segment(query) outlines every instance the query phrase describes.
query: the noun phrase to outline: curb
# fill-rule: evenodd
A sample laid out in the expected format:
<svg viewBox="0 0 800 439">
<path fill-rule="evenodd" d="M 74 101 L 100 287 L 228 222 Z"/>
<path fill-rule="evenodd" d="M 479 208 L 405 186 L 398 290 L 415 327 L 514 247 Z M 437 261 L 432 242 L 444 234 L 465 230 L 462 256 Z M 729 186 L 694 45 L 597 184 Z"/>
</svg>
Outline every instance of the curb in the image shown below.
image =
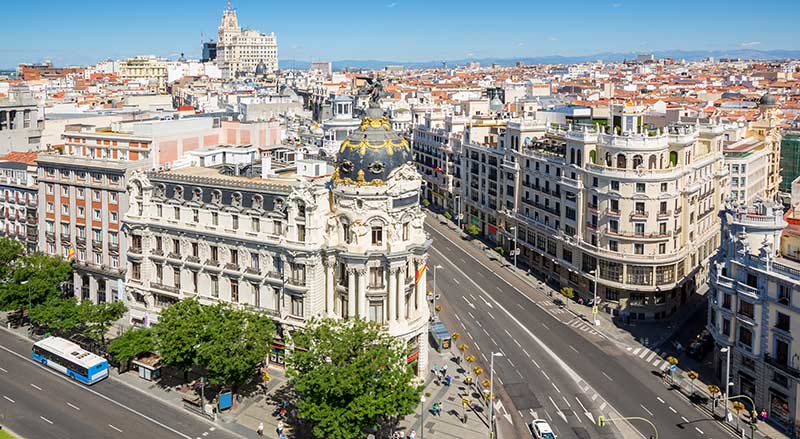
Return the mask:
<svg viewBox="0 0 800 439">
<path fill-rule="evenodd" d="M 24 439 L 24 437 L 23 436 L 4 426 L 0 426 L 0 430 L 4 431 L 4 432 L 9 434 L 17 439 Z"/>
</svg>

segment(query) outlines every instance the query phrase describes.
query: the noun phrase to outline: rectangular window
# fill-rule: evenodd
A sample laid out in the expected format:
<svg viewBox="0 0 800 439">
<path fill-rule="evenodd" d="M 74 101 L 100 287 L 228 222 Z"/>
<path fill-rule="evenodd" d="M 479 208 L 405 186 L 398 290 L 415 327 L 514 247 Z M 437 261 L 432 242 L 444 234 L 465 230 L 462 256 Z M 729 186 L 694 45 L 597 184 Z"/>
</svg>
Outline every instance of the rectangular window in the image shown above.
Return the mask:
<svg viewBox="0 0 800 439">
<path fill-rule="evenodd" d="M 304 313 L 303 306 L 303 298 L 301 297 L 291 296 L 291 314 L 299 317 L 303 317 Z"/>
<path fill-rule="evenodd" d="M 236 249 L 230 249 L 230 262 L 235 265 L 238 265 L 239 262 L 238 257 L 238 250 Z"/>
<path fill-rule="evenodd" d="M 181 269 L 178 267 L 174 267 L 173 270 L 173 285 L 176 289 L 180 290 L 181 286 Z"/>
<path fill-rule="evenodd" d="M 236 280 L 231 279 L 230 282 L 230 286 L 231 302 L 234 303 L 238 303 L 239 301 L 239 288 L 238 281 Z"/>
<path fill-rule="evenodd" d="M 253 306 L 256 308 L 260 308 L 261 305 L 260 300 L 260 284 L 254 282 L 249 285 L 251 285 L 251 289 L 253 300 Z"/>
<path fill-rule="evenodd" d="M 722 324 L 722 334 L 729 337 L 730 335 L 730 329 L 731 324 L 730 320 L 726 319 L 723 319 Z"/>
<path fill-rule="evenodd" d="M 136 280 L 140 280 L 141 278 L 141 267 L 139 262 L 132 262 L 131 265 L 131 274 L 132 278 Z"/>
<path fill-rule="evenodd" d="M 776 312 L 776 319 L 775 328 L 785 331 L 790 332 L 790 319 L 789 315 L 784 314 L 780 312 Z"/>
<path fill-rule="evenodd" d="M 156 271 L 156 279 L 158 283 L 163 284 L 163 264 L 157 264 L 155 265 Z"/>
<path fill-rule="evenodd" d="M 258 271 L 260 268 L 259 260 L 259 256 L 258 253 L 252 252 L 251 251 L 250 256 L 251 260 L 250 267 Z"/>
<path fill-rule="evenodd" d="M 101 219 L 101 210 L 97 209 L 94 209 L 93 212 L 93 219 L 97 221 L 100 221 Z"/>
<path fill-rule="evenodd" d="M 112 211 L 111 213 L 110 211 L 110 222 L 113 223 L 117 223 L 118 217 L 118 216 L 117 212 Z"/>
<path fill-rule="evenodd" d="M 751 318 L 754 318 L 754 304 L 746 301 L 740 300 L 739 303 L 739 307 L 738 314 Z"/>
<path fill-rule="evenodd" d="M 642 236 L 644 235 L 645 225 L 644 223 L 634 223 L 634 231 L 637 236 Z"/>
<path fill-rule="evenodd" d="M 730 310 L 731 308 L 731 300 L 732 296 L 728 294 L 723 293 L 723 299 L 722 308 Z"/>
<path fill-rule="evenodd" d="M 299 225 L 298 223 L 297 228 L 297 240 L 300 242 L 305 242 L 306 238 L 305 233 L 305 226 L 303 225 Z"/>
<path fill-rule="evenodd" d="M 410 229 L 409 222 L 405 222 L 402 226 L 402 240 L 407 241 L 409 238 L 410 233 Z"/>
<path fill-rule="evenodd" d="M 212 221 L 212 225 L 218 225 L 218 221 L 219 219 L 218 214 L 217 212 L 213 212 L 211 213 Z"/>
<path fill-rule="evenodd" d="M 92 199 L 95 201 L 100 201 L 100 198 L 101 194 L 99 190 L 92 190 Z"/>
<path fill-rule="evenodd" d="M 213 261 L 218 261 L 219 258 L 217 257 L 219 256 L 218 251 L 218 247 L 215 245 L 211 245 L 210 248 L 210 259 Z"/>
<path fill-rule="evenodd" d="M 369 301 L 369 321 L 383 325 L 384 321 L 383 301 L 382 300 L 378 301 Z"/>
<path fill-rule="evenodd" d="M 260 232 L 260 219 L 256 217 L 252 217 L 251 219 L 251 223 L 252 231 L 255 232 Z"/>
<path fill-rule="evenodd" d="M 752 331 L 748 328 L 743 326 L 739 326 L 739 343 L 747 348 L 752 349 Z"/>
<path fill-rule="evenodd" d="M 369 280 L 369 286 L 372 288 L 382 288 L 384 283 L 383 281 L 384 273 L 383 267 L 370 267 L 369 272 L 370 277 Z"/>
<path fill-rule="evenodd" d="M 180 255 L 180 243 L 179 239 L 175 238 L 173 240 L 172 238 L 173 248 L 173 253 Z"/>
<path fill-rule="evenodd" d="M 174 207 L 174 219 L 176 220 L 180 220 L 180 213 L 181 215 L 180 207 Z"/>
<path fill-rule="evenodd" d="M 375 245 L 382 245 L 383 243 L 383 230 L 381 226 L 373 226 L 371 229 L 372 244 Z"/>
<path fill-rule="evenodd" d="M 640 243 L 635 243 L 634 246 L 634 254 L 636 254 L 640 255 L 644 254 L 644 245 Z"/>
<path fill-rule="evenodd" d="M 351 240 L 350 225 L 346 223 L 343 223 L 342 228 L 343 232 L 343 236 L 345 243 L 350 244 Z"/>
<path fill-rule="evenodd" d="M 619 181 L 611 181 L 611 190 L 619 191 Z"/>
<path fill-rule="evenodd" d="M 238 215 L 232 215 L 232 227 L 235 231 L 236 230 L 239 228 L 239 219 Z"/>
<path fill-rule="evenodd" d="M 198 209 L 194 209 L 192 210 L 193 214 L 193 221 L 194 223 L 198 223 L 199 221 L 199 211 Z"/>
<path fill-rule="evenodd" d="M 197 294 L 198 293 L 199 285 L 199 273 L 196 271 L 191 271 L 193 293 Z"/>
<path fill-rule="evenodd" d="M 215 275 L 210 275 L 210 279 L 211 287 L 210 291 L 212 297 L 219 297 L 219 292 L 218 277 Z"/>
<path fill-rule="evenodd" d="M 636 192 L 641 193 L 645 192 L 646 188 L 646 184 L 644 183 L 636 183 Z"/>
<path fill-rule="evenodd" d="M 608 244 L 610 252 L 611 251 L 618 251 L 618 241 L 614 240 L 609 240 Z"/>
</svg>

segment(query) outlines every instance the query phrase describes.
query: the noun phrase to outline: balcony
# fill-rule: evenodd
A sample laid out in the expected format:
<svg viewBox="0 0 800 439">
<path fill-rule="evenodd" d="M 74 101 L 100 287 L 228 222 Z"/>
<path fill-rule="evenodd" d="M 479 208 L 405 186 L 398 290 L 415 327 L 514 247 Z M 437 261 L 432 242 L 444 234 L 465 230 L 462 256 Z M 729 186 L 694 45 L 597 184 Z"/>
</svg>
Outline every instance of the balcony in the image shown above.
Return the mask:
<svg viewBox="0 0 800 439">
<path fill-rule="evenodd" d="M 597 230 L 597 224 L 593 224 L 593 223 L 588 222 L 587 221 L 586 226 L 589 230 Z"/>
<path fill-rule="evenodd" d="M 245 269 L 245 273 L 250 274 L 256 275 L 260 274 L 260 272 L 259 268 L 250 266 L 249 266 Z"/>
<path fill-rule="evenodd" d="M 62 243 L 63 242 L 69 242 L 70 240 L 70 235 L 67 233 L 63 233 L 60 235 Z"/>
<path fill-rule="evenodd" d="M 780 369 L 782 371 L 791 375 L 795 378 L 800 378 L 800 370 L 793 366 L 789 365 L 787 359 L 778 359 L 773 357 L 769 354 L 764 354 L 764 358 L 765 362 L 776 368 Z"/>
<path fill-rule="evenodd" d="M 590 212 L 595 213 L 598 211 L 598 205 L 596 204 L 591 204 L 587 205 L 587 207 Z"/>
<path fill-rule="evenodd" d="M 127 250 L 131 253 L 140 254 L 142 253 L 142 248 L 140 247 L 136 247 L 132 246 Z M 94 241 L 93 240 L 92 245 L 93 248 L 97 248 L 98 243 L 100 247 L 102 247 L 102 243 L 100 242 Z"/>
<path fill-rule="evenodd" d="M 164 254 L 164 253 L 163 249 L 156 248 L 151 251 L 151 254 L 158 256 L 163 256 Z"/>
<path fill-rule="evenodd" d="M 230 262 L 229 262 L 224 265 L 224 269 L 227 270 L 232 271 L 236 271 L 236 272 L 240 271 L 239 266 L 240 265 Z"/>
<path fill-rule="evenodd" d="M 199 257 L 194 255 L 191 255 L 186 258 L 186 262 L 191 263 L 199 264 L 200 263 L 200 259 Z M 178 255 L 178 259 L 180 259 L 180 255 Z"/>
<path fill-rule="evenodd" d="M 671 211 L 667 210 L 663 211 L 659 211 L 657 214 L 657 218 L 660 219 L 668 219 L 669 216 L 671 216 Z"/>
<path fill-rule="evenodd" d="M 209 258 L 205 261 L 205 265 L 217 267 L 221 264 L 220 263 L 218 260 Z"/>
<path fill-rule="evenodd" d="M 649 216 L 649 212 L 645 210 L 635 210 L 630 214 L 630 218 L 633 219 L 645 219 Z"/>
<path fill-rule="evenodd" d="M 621 214 L 619 209 L 617 209 L 607 208 L 605 212 L 606 215 L 608 216 L 612 216 L 619 217 Z"/>
</svg>

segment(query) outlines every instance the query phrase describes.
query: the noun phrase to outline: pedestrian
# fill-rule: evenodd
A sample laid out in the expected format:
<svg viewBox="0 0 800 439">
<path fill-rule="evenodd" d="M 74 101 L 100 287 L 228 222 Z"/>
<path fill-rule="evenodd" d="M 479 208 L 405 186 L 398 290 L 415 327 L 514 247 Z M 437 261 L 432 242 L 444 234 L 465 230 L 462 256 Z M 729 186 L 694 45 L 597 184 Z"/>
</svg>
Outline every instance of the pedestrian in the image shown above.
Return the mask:
<svg viewBox="0 0 800 439">
<path fill-rule="evenodd" d="M 257 428 L 257 432 L 258 436 L 263 436 L 264 426 L 263 422 L 260 422 Z"/>
<path fill-rule="evenodd" d="M 434 375 L 438 376 L 438 365 L 434 364 L 433 367 L 433 371 Z"/>
<path fill-rule="evenodd" d="M 416 431 L 412 429 L 408 436 L 409 439 L 415 439 L 416 435 Z"/>
<path fill-rule="evenodd" d="M 444 364 L 441 369 L 443 377 L 444 375 L 445 377 L 448 368 L 446 364 Z"/>
<path fill-rule="evenodd" d="M 438 415 L 441 416 L 443 404 L 440 400 L 437 407 L 438 409 Z"/>
<path fill-rule="evenodd" d="M 445 378 L 445 384 L 446 386 L 450 386 L 451 382 L 451 376 L 447 375 Z"/>
<path fill-rule="evenodd" d="M 768 418 L 768 414 L 765 408 L 763 408 L 761 414 L 761 419 L 765 422 L 766 422 Z"/>
<path fill-rule="evenodd" d="M 283 434 L 284 428 L 282 421 L 279 421 L 276 430 L 279 436 Z"/>
<path fill-rule="evenodd" d="M 438 404 L 433 402 L 431 410 L 433 415 L 436 416 L 438 415 Z"/>
</svg>

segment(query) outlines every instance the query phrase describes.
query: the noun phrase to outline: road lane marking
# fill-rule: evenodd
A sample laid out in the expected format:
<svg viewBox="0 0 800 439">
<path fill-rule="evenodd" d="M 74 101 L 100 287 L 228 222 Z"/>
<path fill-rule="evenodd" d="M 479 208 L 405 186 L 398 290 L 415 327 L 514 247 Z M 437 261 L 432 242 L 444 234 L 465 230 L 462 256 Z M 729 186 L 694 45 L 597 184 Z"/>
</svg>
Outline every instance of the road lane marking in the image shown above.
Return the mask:
<svg viewBox="0 0 800 439">
<path fill-rule="evenodd" d="M 132 413 L 185 439 L 192 439 L 191 437 L 134 409 L 123 404 L 105 395 L 76 382 L 68 379 L 67 377 L 47 368 L 40 368 L 40 370 L 44 371 L 84 391 L 88 392 Z M 0 349 L 1 349 L 29 363 L 39 366 L 39 364 L 31 359 L 16 352 L 0 344 Z"/>
<path fill-rule="evenodd" d="M 651 352 L 650 350 L 644 349 L 638 357 L 643 359 L 647 354 L 647 353 Z"/>
<path fill-rule="evenodd" d="M 518 375 L 519 375 L 521 379 L 524 379 L 524 376 L 518 371 L 520 370 L 515 370 Z"/>
<path fill-rule="evenodd" d="M 506 329 L 504 329 L 504 330 L 510 339 L 511 337 L 512 339 L 512 336 L 508 330 Z"/>
<path fill-rule="evenodd" d="M 461 320 L 459 316 L 457 315 L 459 314 L 454 314 L 456 318 L 460 323 L 461 321 Z"/>
<path fill-rule="evenodd" d="M 532 358 L 531 359 L 532 363 L 538 368 L 540 368 L 539 364 Z"/>
<path fill-rule="evenodd" d="M 473 300 L 477 300 L 477 299 L 473 294 L 469 294 L 469 295 Z"/>
<path fill-rule="evenodd" d="M 3 373 L 7 373 L 9 372 L 5 369 L 1 367 L 0 366 L 0 371 L 5 372 Z"/>
<path fill-rule="evenodd" d="M 607 402 L 604 401 L 599 408 L 600 412 L 601 411 L 607 406 Z"/>
<path fill-rule="evenodd" d="M 482 352 L 481 351 L 481 355 L 484 359 L 484 361 L 488 361 L 488 360 L 484 353 Z"/>
<path fill-rule="evenodd" d="M 633 350 L 632 355 L 636 356 L 636 354 L 637 356 L 642 348 L 640 347 Z"/>
<path fill-rule="evenodd" d="M 516 304 L 519 308 L 524 310 L 525 309 L 521 304 L 517 303 Z"/>
<path fill-rule="evenodd" d="M 704 432 L 697 427 L 695 427 L 695 430 L 702 435 L 704 435 Z"/>
<path fill-rule="evenodd" d="M 604 372 L 601 371 L 601 372 L 605 377 L 611 381 L 615 381 L 613 379 Z"/>
<path fill-rule="evenodd" d="M 689 423 L 689 420 L 686 418 L 682 416 L 681 418 L 684 422 L 685 423 Z"/>
<path fill-rule="evenodd" d="M 30 386 L 40 391 L 42 391 L 42 388 L 36 385 L 31 383 Z"/>
<path fill-rule="evenodd" d="M 640 404 L 640 408 L 641 407 L 652 417 L 654 417 L 654 414 L 643 405 Z"/>
<path fill-rule="evenodd" d="M 655 352 L 651 352 L 651 353 L 645 361 L 649 363 L 656 355 L 656 353 Z"/>
<path fill-rule="evenodd" d="M 466 296 L 462 296 L 462 297 L 467 304 L 473 309 L 475 309 L 475 305 L 466 298 Z"/>
<path fill-rule="evenodd" d="M 5 395 L 2 397 L 12 403 L 15 403 L 15 401 L 7 396 Z"/>
<path fill-rule="evenodd" d="M 480 320 L 475 320 L 475 322 L 478 326 L 482 328 L 482 323 L 481 325 Z"/>
<path fill-rule="evenodd" d="M 504 385 L 502 380 L 499 375 L 498 377 L 497 375 L 497 378 L 501 385 Z"/>
<path fill-rule="evenodd" d="M 526 356 L 530 358 L 530 354 L 524 349 L 522 349 L 523 352 Z"/>
<path fill-rule="evenodd" d="M 515 367 L 512 361 L 509 357 L 506 357 L 508 362 L 510 363 L 511 367 Z"/>
<path fill-rule="evenodd" d="M 579 353 L 579 351 L 571 345 L 568 345 L 574 352 Z"/>
<path fill-rule="evenodd" d="M 72 408 L 76 410 L 80 411 L 80 408 L 68 402 L 66 404 Z"/>
<path fill-rule="evenodd" d="M 677 411 L 673 408 L 670 406 L 668 407 L 670 411 L 671 411 L 675 414 L 677 414 Z"/>
<path fill-rule="evenodd" d="M 521 344 L 515 339 L 513 339 L 514 343 L 516 343 L 518 346 L 519 347 L 521 348 Z"/>
<path fill-rule="evenodd" d="M 492 338 L 491 339 L 491 336 L 485 328 L 481 328 L 483 331 L 487 336 L 488 337 L 490 337 L 490 338 L 493 343 L 493 344 L 497 345 L 496 341 Z"/>
<path fill-rule="evenodd" d="M 44 416 L 40 416 L 41 419 L 50 424 L 53 425 L 53 422 L 48 419 L 43 417 Z"/>
<path fill-rule="evenodd" d="M 660 397 L 657 397 L 657 400 L 663 404 L 666 402 Z"/>
<path fill-rule="evenodd" d="M 453 278 L 453 282 L 455 282 L 457 284 L 461 283 L 455 278 Z"/>
<path fill-rule="evenodd" d="M 542 323 L 541 324 L 544 328 L 548 330 L 550 329 L 546 324 Z"/>
<path fill-rule="evenodd" d="M 473 316 L 472 313 L 468 311 L 468 314 L 472 320 L 475 320 L 474 314 Z"/>
<path fill-rule="evenodd" d="M 568 401 L 566 397 L 562 396 L 562 397 L 567 404 L 569 408 L 570 406 L 571 408 L 571 403 Z"/>
<path fill-rule="evenodd" d="M 551 384 L 556 390 L 559 394 L 561 393 L 560 389 L 551 381 Z"/>
<path fill-rule="evenodd" d="M 545 376 L 548 381 L 550 381 L 550 378 L 544 370 L 541 371 L 544 376 Z"/>
<path fill-rule="evenodd" d="M 116 427 L 111 424 L 108 424 L 109 427 L 119 432 L 120 433 L 122 433 L 122 430 Z"/>
<path fill-rule="evenodd" d="M 492 312 L 487 312 L 487 313 L 490 317 L 490 318 L 494 320 L 496 318 L 490 313 Z"/>
</svg>

